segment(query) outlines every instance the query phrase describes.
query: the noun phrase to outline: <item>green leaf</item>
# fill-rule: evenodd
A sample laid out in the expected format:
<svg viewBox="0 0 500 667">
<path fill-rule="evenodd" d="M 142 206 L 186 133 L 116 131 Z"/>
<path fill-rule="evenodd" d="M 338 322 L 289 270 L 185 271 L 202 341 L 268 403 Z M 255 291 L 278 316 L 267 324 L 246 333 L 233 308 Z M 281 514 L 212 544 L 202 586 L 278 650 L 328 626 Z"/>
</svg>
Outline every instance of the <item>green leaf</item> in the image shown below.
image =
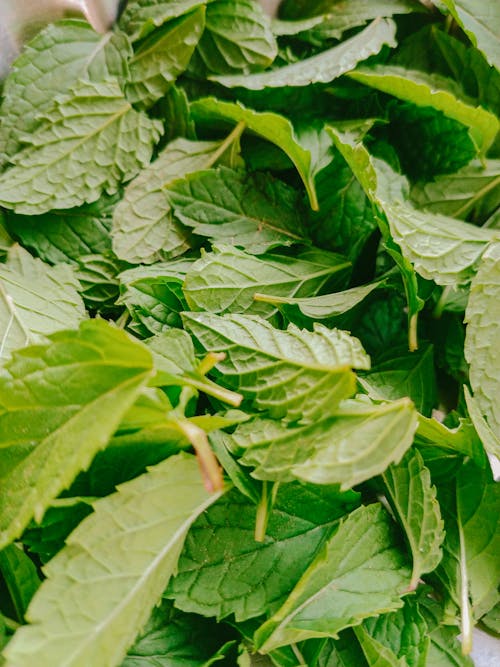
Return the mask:
<svg viewBox="0 0 500 667">
<path fill-rule="evenodd" d="M 457 640 L 458 628 L 443 624 L 443 610 L 437 603 L 427 598 L 420 608 L 424 615 L 429 631 L 430 644 L 428 650 L 428 664 L 437 667 L 474 667 L 474 664 L 470 657 L 463 655 L 459 642 Z"/>
<path fill-rule="evenodd" d="M 313 250 L 296 258 L 278 255 L 269 255 L 257 258 L 244 252 L 228 246 L 218 246 L 195 262 L 186 276 L 183 289 L 186 300 L 191 310 L 200 311 L 206 310 L 214 313 L 235 312 L 260 315 L 267 318 L 272 316 L 276 311 L 275 306 L 254 301 L 254 294 L 263 292 L 280 296 L 311 296 L 318 292 L 328 279 L 338 273 L 345 273 L 351 266 L 340 256 Z"/>
<path fill-rule="evenodd" d="M 443 558 L 436 574 L 449 598 L 460 610 L 461 619 L 462 649 L 465 656 L 470 652 L 472 644 L 472 629 L 475 622 L 499 601 L 498 582 L 500 578 L 500 563 L 497 557 L 500 547 L 500 537 L 498 511 L 500 500 L 500 487 L 492 480 L 490 471 L 478 468 L 473 462 L 469 461 L 462 466 L 456 477 L 447 486 L 441 485 L 438 489 L 438 499 L 440 503 L 445 524 L 446 538 L 443 544 Z"/>
<path fill-rule="evenodd" d="M 438 403 L 436 375 L 434 364 L 434 351 L 432 345 L 425 345 L 419 350 L 410 353 L 406 348 L 394 349 L 384 355 L 371 370 L 360 379 L 361 385 L 372 398 L 393 400 L 407 396 L 413 401 L 417 410 L 424 415 L 429 416 Z"/>
<path fill-rule="evenodd" d="M 255 505 L 238 492 L 232 492 L 216 504 L 195 523 L 188 537 L 179 563 L 177 576 L 171 581 L 167 594 L 181 609 L 207 616 L 224 617 L 234 613 L 237 621 L 259 616 L 280 603 L 297 582 L 340 517 L 357 506 L 358 496 L 355 492 L 339 493 L 336 487 L 320 488 L 296 484 L 281 487 L 270 515 L 265 538 L 261 543 L 254 540 Z"/>
<path fill-rule="evenodd" d="M 395 66 L 384 66 L 378 65 L 372 68 L 360 68 L 353 72 L 349 73 L 349 77 L 359 82 L 404 100 L 423 107 L 429 106 L 442 112 L 448 117 L 457 121 L 470 128 L 471 135 L 483 156 L 492 144 L 500 128 L 500 121 L 496 116 L 483 108 L 462 100 L 450 86 L 450 81 L 436 75 L 430 75 L 417 71 Z"/>
<path fill-rule="evenodd" d="M 343 403 L 334 415 L 327 413 L 311 424 L 290 427 L 283 423 L 267 419 L 260 419 L 238 426 L 232 435 L 223 434 L 223 438 L 229 450 L 242 453 L 241 464 L 255 467 L 251 475 L 259 479 L 275 481 L 289 481 L 297 479 L 316 484 L 327 484 L 340 483 L 342 489 L 347 489 L 383 472 L 390 463 L 399 461 L 412 442 L 416 424 L 416 412 L 408 399 L 380 405 L 372 405 L 359 399 Z"/>
<path fill-rule="evenodd" d="M 312 171 L 311 156 L 310 152 L 303 147 L 298 140 L 291 122 L 283 116 L 272 112 L 259 112 L 249 109 L 238 103 L 222 101 L 212 97 L 197 100 L 191 104 L 191 110 L 195 121 L 212 125 L 218 121 L 237 123 L 243 122 L 248 129 L 259 136 L 274 144 L 284 151 L 294 164 L 306 188 L 312 210 L 318 210 L 318 204 Z"/>
<path fill-rule="evenodd" d="M 67 546 L 44 568 L 47 578 L 30 605 L 27 615 L 30 625 L 19 630 L 5 652 L 8 667 L 24 667 L 35 663 L 41 667 L 83 666 L 104 667 L 119 664 L 136 635 L 147 619 L 174 571 L 187 532 L 192 522 L 221 495 L 206 495 L 195 458 L 181 453 L 152 468 L 145 474 L 121 486 L 116 493 L 95 503 L 94 513 L 85 519 L 67 540 Z M 76 568 L 77 578 L 71 574 Z"/>
<path fill-rule="evenodd" d="M 220 382 L 243 393 L 257 409 L 268 410 L 270 417 L 313 420 L 332 410 L 342 399 L 351 397 L 355 391 L 355 378 L 351 368 L 369 368 L 369 360 L 358 340 L 339 330 L 330 330 L 320 325 L 315 326 L 314 332 L 299 329 L 291 324 L 286 331 L 278 330 L 261 318 L 239 315 L 227 315 L 223 317 L 207 313 L 183 313 L 184 325 L 197 339 L 207 352 L 224 352 L 225 357 L 215 366 L 221 375 Z"/>
<path fill-rule="evenodd" d="M 29 145 L 13 158 L 14 165 L 0 176 L 0 204 L 23 214 L 40 214 L 55 208 L 68 208 L 97 200 L 105 189 L 110 194 L 116 192 L 120 182 L 134 177 L 150 160 L 154 143 L 159 139 L 162 125 L 133 110 L 125 98 L 116 80 L 109 80 L 102 83 L 79 81 L 68 94 L 55 98 L 53 106 L 44 113 L 41 125 L 29 138 Z M 115 148 L 109 152 L 110 144 Z"/>
<path fill-rule="evenodd" d="M 94 312 L 111 315 L 117 310 L 115 303 L 119 295 L 119 285 L 118 274 L 124 267 L 124 263 L 112 256 L 105 256 L 98 254 L 81 255 L 78 262 L 79 266 L 76 274 L 81 286 L 80 293 L 87 307 Z"/>
<path fill-rule="evenodd" d="M 416 444 L 423 448 L 430 447 L 434 445 L 442 449 L 469 457 L 475 460 L 479 463 L 484 459 L 481 442 L 470 419 L 460 418 L 458 424 L 455 428 L 449 428 L 441 422 L 433 418 L 429 418 L 419 415 L 419 420 L 415 440 Z M 421 449 L 421 450 L 425 458 L 425 449 Z"/>
<path fill-rule="evenodd" d="M 172 219 L 168 194 L 168 186 L 177 179 L 189 173 L 205 169 L 213 165 L 227 147 L 226 142 L 195 142 L 179 137 L 166 146 L 155 161 L 145 168 L 125 189 L 124 197 L 115 210 L 113 218 L 113 250 L 119 258 L 132 263 L 151 263 L 173 257 L 186 251 L 189 246 L 186 232 Z"/>
<path fill-rule="evenodd" d="M 94 203 L 68 210 L 53 210 L 45 214 L 33 216 L 23 216 L 14 214 L 10 211 L 6 213 L 9 227 L 25 246 L 35 251 L 40 258 L 47 262 L 55 264 L 63 262 L 75 263 L 84 254 L 107 254 L 111 249 L 110 231 L 113 211 L 119 197 L 104 195 Z"/>
<path fill-rule="evenodd" d="M 152 374 L 151 356 L 143 346 L 129 339 L 127 335 L 102 320 L 83 321 L 79 330 L 51 334 L 49 344 L 29 347 L 16 354 L 6 366 L 0 380 L 0 443 L 3 448 L 15 447 L 23 453 L 23 457 L 14 462 L 4 477 L 0 493 L 0 545 L 4 546 L 20 535 L 32 518 L 40 520 L 50 501 L 70 484 L 78 472 L 88 466 L 96 453 L 105 446 L 126 412 Z"/>
<path fill-rule="evenodd" d="M 438 213 L 461 219 L 471 216 L 474 220 L 483 222 L 500 204 L 500 160 L 488 160 L 484 165 L 478 162 L 474 162 L 453 174 L 439 177 L 428 183 L 421 182 L 412 187 L 411 194 L 412 200 L 417 206 L 433 213 Z"/>
<path fill-rule="evenodd" d="M 167 23 L 161 28 L 153 32 L 146 40 L 142 41 L 129 61 L 130 73 L 126 88 L 126 95 L 129 100 L 140 108 L 148 108 L 164 95 L 170 86 L 187 67 L 205 26 L 205 7 L 201 6 L 192 13 L 184 15 L 178 19 Z"/>
<path fill-rule="evenodd" d="M 488 630 L 500 636 L 500 603 L 497 603 L 494 608 L 481 618 L 481 622 L 486 628 Z"/>
<path fill-rule="evenodd" d="M 389 466 L 382 476 L 385 488 L 385 493 L 395 513 L 405 532 L 406 538 L 410 548 L 413 560 L 413 567 L 410 585 L 412 589 L 416 588 L 422 575 L 433 571 L 440 562 L 442 555 L 441 546 L 445 537 L 439 505 L 436 498 L 436 489 L 431 483 L 429 471 L 424 465 L 422 458 L 417 450 L 412 450 L 405 455 L 400 463 L 396 465 Z"/>
<path fill-rule="evenodd" d="M 370 667 L 402 667 L 402 663 L 391 649 L 376 639 L 360 624 L 353 631 L 360 644 L 366 660 Z"/>
<path fill-rule="evenodd" d="M 119 275 L 121 296 L 118 303 L 126 305 L 135 323 L 130 327 L 144 336 L 163 332 L 172 326 L 181 326 L 181 321 L 179 313 L 186 309 L 187 305 L 182 292 L 182 285 L 187 272 L 193 264 L 192 260 L 180 259 L 166 263 L 157 262 L 154 266 L 143 266 L 123 272 Z"/>
<path fill-rule="evenodd" d="M 260 5 L 252 0 L 212 0 L 207 4 L 206 21 L 206 28 L 196 50 L 194 68 L 196 72 L 222 74 L 236 72 L 249 72 L 269 66 L 277 56 L 277 46 L 268 17 Z"/>
<path fill-rule="evenodd" d="M 400 549 L 391 519 L 378 503 L 358 508 L 348 516 L 308 568 L 283 605 L 255 634 L 255 644 L 258 649 L 265 652 L 277 647 L 315 637 L 335 637 L 341 629 L 361 623 L 363 619 L 396 609 L 402 606 L 401 598 L 409 579 L 408 569 Z"/>
<path fill-rule="evenodd" d="M 474 44 L 481 50 L 489 63 L 500 70 L 500 37 L 496 28 L 500 20 L 500 9 L 495 0 L 483 0 L 480 8 L 476 3 L 469 0 L 441 0 L 446 6 Z"/>
<path fill-rule="evenodd" d="M 0 551 L 0 571 L 8 591 L 9 596 L 16 614 L 17 620 L 22 623 L 29 603 L 38 588 L 40 584 L 40 578 L 35 565 L 18 544 L 11 544 Z"/>
<path fill-rule="evenodd" d="M 354 69 L 358 63 L 380 52 L 384 45 L 396 47 L 395 35 L 396 27 L 394 22 L 390 19 L 378 18 L 362 31 L 338 45 L 320 53 L 291 64 L 265 72 L 246 75 L 217 75 L 209 78 L 227 87 L 241 87 L 253 90 L 290 86 L 305 86 L 316 83 L 328 83 Z"/>
<path fill-rule="evenodd" d="M 6 80 L 4 91 L 4 98 L 1 109 L 2 121 L 0 132 L 0 163 L 3 157 L 10 160 L 26 140 L 26 133 L 31 133 L 39 126 L 41 119 L 53 104 L 56 95 L 68 93 L 78 79 L 87 79 L 96 83 L 110 77 L 122 80 L 126 78 L 128 70 L 126 62 L 131 52 L 127 37 L 119 32 L 109 32 L 103 35 L 94 31 L 86 21 L 69 19 L 48 25 L 30 41 L 14 64 L 12 71 Z"/>
<path fill-rule="evenodd" d="M 317 640 L 322 642 L 323 646 L 321 651 L 317 659 L 317 667 L 369 667 L 361 648 L 352 629 L 346 629 L 340 633 L 337 639 Z M 313 645 L 314 640 L 309 640 L 303 644 L 303 654 L 307 656 L 309 646 Z"/>
<path fill-rule="evenodd" d="M 500 440 L 492 430 L 484 417 L 476 399 L 470 395 L 468 388 L 464 385 L 464 396 L 468 411 L 475 430 L 480 439 L 485 450 L 490 454 L 500 459 Z"/>
<path fill-rule="evenodd" d="M 130 0 L 127 5 L 119 21 L 119 25 L 130 37 L 134 42 L 146 36 L 157 28 L 163 26 L 166 22 L 179 17 L 207 4 L 207 0 Z"/>
<path fill-rule="evenodd" d="M 474 398 L 496 437 L 500 439 L 500 413 L 499 390 L 500 369 L 496 346 L 499 327 L 499 321 L 496 315 L 498 308 L 498 296 L 500 292 L 500 243 L 496 242 L 491 244 L 482 257 L 478 272 L 473 280 L 465 319 L 467 323 L 464 349 L 466 358 L 470 365 L 470 381 L 474 394 Z"/>
<path fill-rule="evenodd" d="M 293 244 L 306 242 L 300 199 L 297 192 L 280 181 L 257 174 L 251 175 L 222 167 L 215 169 L 196 172 L 168 186 L 168 198 L 177 219 L 193 229 L 194 234 L 208 237 L 213 241 L 239 246 L 254 254 L 261 254 L 277 246 L 289 246 Z"/>
<path fill-rule="evenodd" d="M 353 22 L 359 20 L 363 22 L 382 16 L 386 17 L 399 14 L 411 13 L 419 10 L 418 4 L 412 0 L 350 0 L 347 7 L 340 6 L 333 0 L 283 0 L 280 7 L 280 16 L 287 20 L 294 20 L 317 16 L 327 16 L 335 19 L 342 31 L 355 27 L 360 24 Z"/>
<path fill-rule="evenodd" d="M 32 343 L 41 343 L 53 332 L 70 327 L 77 327 L 80 321 L 86 318 L 85 308 L 78 292 L 80 286 L 72 269 L 66 265 L 52 267 L 33 257 L 20 246 L 15 245 L 10 249 L 6 263 L 0 265 L 0 359 L 5 360 L 13 351 Z"/>
</svg>

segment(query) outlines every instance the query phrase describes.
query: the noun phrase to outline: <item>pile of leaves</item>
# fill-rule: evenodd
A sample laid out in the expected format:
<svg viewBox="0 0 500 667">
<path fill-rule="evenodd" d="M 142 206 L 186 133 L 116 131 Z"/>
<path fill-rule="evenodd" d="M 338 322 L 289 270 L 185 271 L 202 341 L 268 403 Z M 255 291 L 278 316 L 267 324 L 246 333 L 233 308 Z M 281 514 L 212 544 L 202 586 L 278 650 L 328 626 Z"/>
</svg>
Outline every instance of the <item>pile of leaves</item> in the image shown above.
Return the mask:
<svg viewBox="0 0 500 667">
<path fill-rule="evenodd" d="M 453 667 L 471 665 L 472 628 L 477 624 L 499 634 L 499 486 L 494 483 L 489 456 L 500 454 L 500 41 L 498 0 L 421 2 L 414 0 L 285 0 L 274 21 L 252 0 L 131 0 L 113 31 L 101 36 L 82 20 L 64 20 L 46 27 L 27 45 L 3 83 L 0 116 L 0 476 L 0 630 L 5 667 L 199 667 L 213 664 L 327 667 Z"/>
</svg>

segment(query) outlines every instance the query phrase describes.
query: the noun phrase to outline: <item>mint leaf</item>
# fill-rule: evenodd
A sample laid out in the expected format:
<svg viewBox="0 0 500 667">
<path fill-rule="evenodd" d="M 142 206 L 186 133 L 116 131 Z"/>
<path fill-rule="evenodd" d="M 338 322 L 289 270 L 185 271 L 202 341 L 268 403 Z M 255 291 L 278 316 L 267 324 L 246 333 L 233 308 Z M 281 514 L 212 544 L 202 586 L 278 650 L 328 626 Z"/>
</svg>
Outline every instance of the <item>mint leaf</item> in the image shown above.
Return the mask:
<svg viewBox="0 0 500 667">
<path fill-rule="evenodd" d="M 382 476 L 387 497 L 395 513 L 405 532 L 406 538 L 409 544 L 413 560 L 412 578 L 410 584 L 410 588 L 416 588 L 419 580 L 423 574 L 434 571 L 442 557 L 441 546 L 445 536 L 439 505 L 436 498 L 436 488 L 432 486 L 429 471 L 425 467 L 421 456 L 418 451 L 411 451 L 406 453 L 401 462 L 396 465 L 389 466 Z"/>
<path fill-rule="evenodd" d="M 378 18 L 360 33 L 332 48 L 320 53 L 283 67 L 261 73 L 246 75 L 217 75 L 209 78 L 227 87 L 243 87 L 253 90 L 289 86 L 304 86 L 316 83 L 328 83 L 354 69 L 359 62 L 379 53 L 384 45 L 395 47 L 395 25 L 392 20 Z"/>
<path fill-rule="evenodd" d="M 340 493 L 333 487 L 323 488 L 294 484 L 280 489 L 270 516 L 264 542 L 255 542 L 253 527 L 256 509 L 254 504 L 237 492 L 232 492 L 218 502 L 195 523 L 188 537 L 180 560 L 176 577 L 171 582 L 167 593 L 182 610 L 223 618 L 233 613 L 238 621 L 257 616 L 276 606 L 293 587 L 339 519 L 357 504 L 357 496 L 354 492 Z M 207 558 L 205 545 L 217 545 Z M 230 540 L 220 538 L 229 531 L 231 535 Z"/>
<path fill-rule="evenodd" d="M 380 505 L 375 504 L 355 510 L 349 515 L 308 568 L 282 607 L 258 629 L 255 638 L 257 648 L 265 652 L 281 646 L 314 637 L 335 637 L 341 629 L 358 624 L 365 618 L 394 610 L 402 606 L 401 596 L 408 581 L 409 575 L 405 560 L 398 548 L 398 544 L 390 518 Z"/>
<path fill-rule="evenodd" d="M 220 382 L 241 392 L 260 410 L 267 410 L 273 418 L 304 419 L 313 420 L 321 416 L 325 410 L 332 409 L 343 399 L 352 396 L 355 390 L 355 378 L 351 368 L 369 368 L 369 360 L 358 340 L 339 330 L 330 330 L 318 324 L 312 333 L 290 325 L 286 331 L 278 330 L 259 318 L 239 315 L 227 315 L 223 317 L 206 313 L 183 313 L 184 324 L 208 352 L 224 352 L 226 357 L 215 366 L 222 375 Z"/>
<path fill-rule="evenodd" d="M 6 79 L 1 109 L 2 121 L 0 132 L 0 164 L 5 160 L 10 162 L 26 141 L 26 133 L 31 133 L 39 126 L 43 116 L 52 107 L 55 95 L 68 93 L 78 79 L 87 79 L 96 83 L 108 78 L 125 79 L 128 71 L 126 62 L 131 50 L 126 36 L 118 32 L 101 35 L 94 31 L 88 23 L 80 20 L 68 19 L 48 26 L 37 34 L 14 63 L 13 70 Z"/>
<path fill-rule="evenodd" d="M 498 321 L 495 314 L 500 277 L 500 244 L 496 242 L 491 244 L 484 254 L 480 264 L 478 272 L 471 285 L 471 291 L 466 313 L 467 326 L 464 351 L 466 358 L 470 365 L 470 379 L 475 399 L 496 436 L 500 438 L 500 405 L 498 401 L 498 379 L 495 343 L 498 326 Z"/>
<path fill-rule="evenodd" d="M 66 265 L 52 267 L 33 257 L 20 246 L 15 245 L 10 249 L 6 263 L 0 265 L 0 311 L 2 315 L 0 319 L 0 359 L 6 360 L 13 351 L 32 343 L 43 343 L 47 336 L 61 329 L 78 325 L 86 316 L 84 305 L 78 293 L 80 286 L 71 268 Z"/>
<path fill-rule="evenodd" d="M 18 620 L 19 622 L 23 622 L 25 613 L 30 601 L 41 583 L 35 564 L 22 549 L 18 544 L 11 544 L 0 551 L 0 571 Z"/>
<path fill-rule="evenodd" d="M 141 38 L 145 37 L 155 29 L 160 27 L 169 20 L 177 18 L 193 10 L 206 5 L 206 0 L 130 0 L 127 5 L 119 21 L 119 25 L 130 37 L 134 42 Z"/>
<path fill-rule="evenodd" d="M 129 62 L 130 73 L 126 88 L 126 95 L 129 100 L 141 108 L 148 108 L 164 95 L 170 86 L 187 67 L 200 37 L 205 27 L 205 10 L 203 6 L 195 11 L 165 24 L 162 28 L 157 30 L 139 45 Z"/>
<path fill-rule="evenodd" d="M 79 330 L 53 333 L 48 344 L 29 347 L 12 357 L 0 379 L 0 437 L 3 447 L 16 447 L 23 456 L 13 459 L 11 469 L 4 475 L 0 496 L 1 515 L 0 524 L 0 543 L 3 547 L 19 536 L 32 518 L 40 520 L 50 501 L 71 483 L 78 472 L 88 466 L 96 452 L 105 446 L 122 418 L 152 374 L 151 357 L 143 346 L 131 340 L 122 332 L 102 320 L 83 321 Z"/>
<path fill-rule="evenodd" d="M 120 182 L 131 178 L 150 161 L 154 143 L 159 139 L 161 132 L 160 124 L 133 110 L 124 97 L 117 82 L 109 80 L 102 83 L 81 80 L 67 95 L 56 98 L 54 105 L 43 114 L 43 122 L 29 139 L 29 145 L 13 158 L 14 165 L 0 176 L 0 204 L 23 214 L 41 214 L 53 208 L 66 208 L 96 201 L 104 190 L 111 194 L 116 192 Z M 114 150 L 109 153 L 107 145 L 114 145 Z"/>
<path fill-rule="evenodd" d="M 207 237 L 214 241 L 238 246 L 254 254 L 261 254 L 275 247 L 307 242 L 302 220 L 300 201 L 296 191 L 277 180 L 259 178 L 221 166 L 216 169 L 205 171 L 198 171 L 181 180 L 175 181 L 168 187 L 168 198 L 176 218 L 185 225 L 191 227 L 195 234 Z"/>
<path fill-rule="evenodd" d="M 296 258 L 277 255 L 268 255 L 264 258 L 259 258 L 227 246 L 220 246 L 207 253 L 194 263 L 186 276 L 183 291 L 190 309 L 197 311 L 205 310 L 216 313 L 233 312 L 255 314 L 270 318 L 277 310 L 271 305 L 254 301 L 254 294 L 258 292 L 287 296 L 313 295 L 337 272 L 344 273 L 351 265 L 338 255 L 312 251 Z"/>
<path fill-rule="evenodd" d="M 46 567 L 47 578 L 30 605 L 27 615 L 30 624 L 18 632 L 6 651 L 7 665 L 11 667 L 29 664 L 35 657 L 40 666 L 76 665 L 85 662 L 96 667 L 119 663 L 140 627 L 146 622 L 175 568 L 187 532 L 194 519 L 217 499 L 218 495 L 208 496 L 202 484 L 194 457 L 181 454 L 161 463 L 140 477 L 125 484 L 114 494 L 95 503 L 93 512 L 68 538 L 67 545 Z M 71 575 L 71 570 L 78 562 L 81 575 L 77 581 Z M 110 530 L 109 519 L 112 515 L 115 529 Z"/>
<path fill-rule="evenodd" d="M 316 484 L 328 484 L 339 483 L 344 490 L 383 472 L 390 463 L 398 461 L 411 445 L 416 424 L 416 414 L 411 402 L 407 399 L 380 405 L 372 405 L 359 399 L 345 402 L 333 413 L 326 413 L 311 424 L 294 426 L 264 418 L 238 426 L 232 435 L 222 435 L 228 449 L 242 455 L 241 464 L 254 467 L 252 475 L 259 479 L 275 481 L 289 481 L 297 479 Z"/>
</svg>

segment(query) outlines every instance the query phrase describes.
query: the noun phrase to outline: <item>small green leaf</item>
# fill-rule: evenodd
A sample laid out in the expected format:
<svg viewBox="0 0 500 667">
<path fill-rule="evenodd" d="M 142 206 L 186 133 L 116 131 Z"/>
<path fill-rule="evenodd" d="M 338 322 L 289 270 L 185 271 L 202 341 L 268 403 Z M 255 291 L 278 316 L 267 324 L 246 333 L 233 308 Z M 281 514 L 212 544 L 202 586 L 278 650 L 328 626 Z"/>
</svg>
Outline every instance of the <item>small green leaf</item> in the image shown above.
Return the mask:
<svg viewBox="0 0 500 667">
<path fill-rule="evenodd" d="M 45 341 L 47 336 L 61 329 L 78 326 L 79 322 L 86 318 L 84 305 L 78 292 L 80 286 L 72 269 L 66 265 L 52 267 L 33 257 L 19 245 L 13 245 L 9 252 L 7 262 L 0 265 L 0 359 L 5 360 L 14 351 L 32 343 L 40 343 Z"/>
<path fill-rule="evenodd" d="M 497 315 L 500 291 L 500 242 L 494 242 L 488 248 L 482 257 L 478 272 L 472 282 L 470 295 L 465 318 L 467 323 L 464 352 L 466 358 L 470 365 L 470 381 L 474 394 L 474 398 L 496 437 L 500 439 L 500 396 L 499 391 L 500 369 L 496 345 L 500 323 Z"/>
<path fill-rule="evenodd" d="M 168 22 L 161 28 L 155 31 L 139 45 L 129 62 L 130 73 L 126 88 L 126 95 L 129 100 L 140 108 L 148 108 L 161 98 L 176 79 L 186 69 L 205 26 L 205 9 L 203 5 L 193 12 L 185 15 L 176 20 Z"/>
<path fill-rule="evenodd" d="M 0 551 L 0 571 L 4 581 L 18 621 L 23 623 L 26 610 L 33 596 L 40 585 L 40 578 L 34 563 L 18 544 L 11 544 Z"/>
<path fill-rule="evenodd" d="M 394 66 L 383 66 L 379 65 L 372 68 L 360 68 L 349 74 L 352 79 L 404 100 L 423 107 L 429 106 L 442 112 L 449 117 L 470 128 L 471 135 L 483 156 L 492 144 L 500 128 L 500 122 L 496 116 L 482 107 L 474 106 L 460 98 L 455 91 L 450 88 L 450 80 L 438 76 Z"/>
<path fill-rule="evenodd" d="M 342 489 L 347 489 L 383 472 L 390 463 L 399 461 L 412 442 L 416 424 L 416 412 L 408 399 L 375 406 L 361 399 L 344 402 L 334 414 L 327 413 L 310 425 L 288 426 L 284 423 L 267 419 L 260 419 L 238 426 L 232 435 L 226 434 L 222 436 L 229 450 L 242 454 L 241 463 L 255 468 L 251 474 L 258 479 L 276 481 L 289 481 L 297 479 L 317 484 L 327 484 L 340 483 Z"/>
<path fill-rule="evenodd" d="M 243 393 L 259 410 L 268 410 L 270 417 L 313 420 L 332 410 L 342 399 L 351 397 L 355 391 L 355 378 L 351 368 L 369 368 L 369 360 L 358 341 L 345 332 L 317 325 L 313 332 L 299 329 L 291 324 L 286 331 L 280 331 L 261 318 L 239 315 L 227 315 L 223 317 L 207 313 L 183 313 L 184 324 L 208 352 L 223 352 L 226 356 L 215 366 L 221 375 L 220 382 Z"/>
<path fill-rule="evenodd" d="M 379 503 L 361 507 L 350 514 L 308 568 L 283 605 L 255 634 L 255 644 L 258 649 L 265 652 L 281 646 L 315 637 L 336 637 L 338 632 L 344 628 L 357 625 L 364 619 L 397 609 L 403 605 L 401 598 L 409 579 L 409 573 L 404 557 L 401 552 L 391 519 Z"/>
<path fill-rule="evenodd" d="M 344 274 L 350 267 L 350 263 L 340 256 L 313 250 L 296 258 L 271 254 L 257 258 L 244 252 L 228 246 L 218 246 L 195 262 L 186 277 L 183 289 L 185 297 L 191 310 L 200 311 L 206 310 L 213 313 L 235 312 L 261 315 L 268 318 L 276 312 L 275 306 L 254 301 L 254 294 L 263 292 L 280 296 L 311 296 L 317 293 L 330 277 L 337 273 Z"/>
<path fill-rule="evenodd" d="M 111 194 L 117 191 L 120 182 L 134 177 L 150 160 L 153 148 L 161 134 L 161 124 L 134 110 L 125 99 L 116 79 L 99 83 L 81 81 L 73 86 L 70 93 L 56 98 L 52 107 L 43 114 L 43 122 L 29 138 L 28 145 L 13 158 L 14 165 L 0 176 L 0 204 L 22 214 L 41 214 L 52 209 L 68 208 L 96 201 L 105 190 Z M 108 150 L 110 145 L 114 147 L 113 151 Z"/>
<path fill-rule="evenodd" d="M 88 466 L 96 453 L 105 446 L 126 412 L 152 374 L 151 354 L 140 344 L 133 341 L 124 333 L 101 320 L 83 321 L 79 330 L 59 332 L 51 335 L 49 344 L 29 347 L 14 355 L 0 378 L 0 444 L 7 453 L 12 446 L 22 452 L 22 458 L 14 459 L 3 478 L 0 493 L 0 546 L 4 546 L 20 535 L 33 517 L 40 520 L 51 501 L 72 482 L 76 474 Z"/>
<path fill-rule="evenodd" d="M 387 497 L 396 515 L 404 530 L 411 552 L 413 560 L 412 578 L 410 584 L 411 589 L 416 588 L 422 574 L 432 572 L 440 562 L 442 555 L 441 546 L 445 536 L 438 502 L 436 498 L 436 489 L 431 483 L 429 471 L 424 465 L 422 458 L 418 451 L 412 450 L 405 455 L 400 463 L 396 465 L 389 466 L 382 476 Z"/>
<path fill-rule="evenodd" d="M 338 520 L 357 505 L 358 497 L 355 492 L 339 493 L 337 488 L 308 486 L 296 484 L 281 487 L 270 515 L 265 538 L 261 543 L 254 540 L 255 505 L 239 493 L 233 492 L 217 503 L 195 523 L 188 537 L 179 562 L 177 575 L 171 582 L 167 595 L 175 600 L 175 604 L 183 610 L 222 618 L 234 613 L 237 621 L 258 616 L 279 604 L 298 580 Z"/>
<path fill-rule="evenodd" d="M 304 227 L 300 200 L 297 192 L 279 180 L 241 173 L 222 166 L 216 169 L 196 172 L 168 186 L 168 198 L 177 219 L 185 225 L 191 227 L 195 234 L 208 237 L 213 241 L 238 246 L 253 254 L 261 254 L 275 247 L 307 242 Z"/>
<path fill-rule="evenodd" d="M 396 26 L 392 20 L 378 18 L 361 32 L 338 45 L 320 53 L 283 67 L 260 73 L 245 75 L 218 75 L 209 78 L 227 87 L 241 87 L 253 90 L 290 86 L 305 86 L 316 83 L 328 83 L 354 69 L 358 63 L 380 52 L 384 44 L 392 47 L 396 46 L 395 36 Z"/>
<path fill-rule="evenodd" d="M 27 615 L 29 625 L 19 630 L 6 651 L 6 667 L 27 667 L 35 663 L 41 667 L 107 667 L 120 663 L 138 631 L 146 621 L 173 573 L 187 532 L 192 522 L 221 495 L 207 496 L 194 457 L 180 454 L 157 465 L 141 476 L 121 486 L 117 492 L 96 502 L 93 514 L 86 518 L 68 538 L 67 545 L 45 568 L 47 578 L 30 605 Z M 71 575 L 76 568 L 79 577 Z"/>
<path fill-rule="evenodd" d="M 198 8 L 206 5 L 207 0 L 153 0 L 130 0 L 119 20 L 119 25 L 130 37 L 134 42 L 145 37 L 157 28 L 163 26 L 166 22 L 180 17 Z"/>
</svg>

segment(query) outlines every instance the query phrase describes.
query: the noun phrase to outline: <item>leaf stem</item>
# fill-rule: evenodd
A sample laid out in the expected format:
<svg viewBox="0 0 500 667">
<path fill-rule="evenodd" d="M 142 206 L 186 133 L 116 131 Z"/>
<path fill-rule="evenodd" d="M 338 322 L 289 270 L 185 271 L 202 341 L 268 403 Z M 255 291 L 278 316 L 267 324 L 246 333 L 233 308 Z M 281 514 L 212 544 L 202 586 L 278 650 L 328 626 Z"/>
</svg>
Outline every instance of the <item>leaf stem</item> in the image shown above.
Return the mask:
<svg viewBox="0 0 500 667">
<path fill-rule="evenodd" d="M 409 351 L 412 352 L 416 351 L 418 348 L 418 337 L 417 333 L 418 317 L 418 313 L 414 313 L 409 317 L 408 337 L 408 341 Z"/>
<path fill-rule="evenodd" d="M 205 431 L 189 421 L 184 419 L 178 419 L 177 424 L 180 431 L 185 435 L 192 445 L 195 450 L 202 476 L 204 480 L 205 486 L 209 492 L 221 491 L 223 487 L 223 482 L 222 471 L 219 465 L 216 457 L 211 448 Z"/>
<path fill-rule="evenodd" d="M 462 526 L 459 520 L 458 525 L 460 545 L 460 570 L 461 588 L 460 592 L 461 620 L 461 630 L 462 638 L 461 643 L 463 655 L 469 655 L 472 649 L 472 629 L 473 625 L 471 615 L 471 608 L 469 598 L 468 576 L 467 569 L 465 544 Z"/>
</svg>

